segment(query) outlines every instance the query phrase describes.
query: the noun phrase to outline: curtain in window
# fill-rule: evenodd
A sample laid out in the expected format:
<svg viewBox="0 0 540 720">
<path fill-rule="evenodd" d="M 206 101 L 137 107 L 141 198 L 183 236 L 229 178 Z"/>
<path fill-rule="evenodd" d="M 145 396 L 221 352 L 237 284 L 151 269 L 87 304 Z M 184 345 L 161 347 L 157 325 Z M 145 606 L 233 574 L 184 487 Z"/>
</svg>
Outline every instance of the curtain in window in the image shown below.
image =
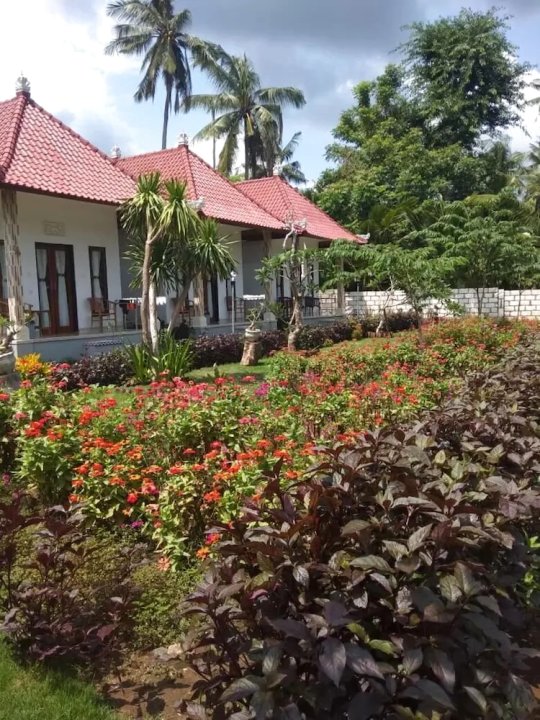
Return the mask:
<svg viewBox="0 0 540 720">
<path fill-rule="evenodd" d="M 92 297 L 95 299 L 101 299 L 104 297 L 101 279 L 101 275 L 102 253 L 100 249 L 91 249 L 90 253 L 91 271 Z"/>
<path fill-rule="evenodd" d="M 58 288 L 58 318 L 60 327 L 70 327 L 70 322 L 69 305 L 66 278 L 66 254 L 64 250 L 56 250 L 55 255 L 57 276 Z"/>
<path fill-rule="evenodd" d="M 8 295 L 7 282 L 7 273 L 5 253 L 5 248 L 3 244 L 0 244 L 0 299 L 7 299 Z"/>
<path fill-rule="evenodd" d="M 50 327 L 50 308 L 48 291 L 47 286 L 47 268 L 48 254 L 46 248 L 37 248 L 36 251 L 37 269 L 38 275 L 38 285 L 39 305 L 42 312 L 40 321 L 42 329 Z"/>
</svg>

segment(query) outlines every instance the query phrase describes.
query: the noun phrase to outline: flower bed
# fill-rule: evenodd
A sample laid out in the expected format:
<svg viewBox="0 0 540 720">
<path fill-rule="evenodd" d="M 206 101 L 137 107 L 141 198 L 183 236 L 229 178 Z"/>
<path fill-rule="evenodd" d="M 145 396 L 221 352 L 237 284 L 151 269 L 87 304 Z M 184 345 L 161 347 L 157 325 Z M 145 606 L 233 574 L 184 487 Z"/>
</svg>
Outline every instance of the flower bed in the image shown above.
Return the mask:
<svg viewBox="0 0 540 720">
<path fill-rule="evenodd" d="M 319 451 L 316 464 L 287 491 L 271 477 L 262 489 L 264 503 L 247 502 L 244 512 L 232 524 L 219 526 L 223 541 L 214 546 L 215 561 L 186 609 L 198 619 L 190 662 L 202 679 L 194 686 L 195 701 L 187 706 L 189 716 L 217 720 L 222 717 L 441 718 L 529 718 L 535 703 L 524 672 L 536 652 L 524 644 L 531 581 L 538 585 L 538 572 L 532 573 L 535 537 L 540 529 L 540 495 L 538 491 L 540 396 L 540 366 L 537 341 L 532 347 L 518 347 L 504 364 L 491 371 L 472 375 L 458 396 L 416 422 L 360 433 L 353 441 L 340 439 Z"/>
<path fill-rule="evenodd" d="M 274 359 L 271 379 L 259 384 L 249 375 L 240 382 L 218 378 L 212 383 L 190 383 L 168 378 L 144 388 L 96 397 L 90 389 L 67 395 L 59 382 L 52 382 L 46 367 L 32 366 L 22 387 L 4 407 L 1 421 L 16 441 L 16 461 L 11 464 L 12 482 L 33 487 L 38 495 L 49 502 L 83 503 L 87 514 L 103 522 L 124 525 L 156 543 L 166 557 L 179 564 L 187 557 L 207 555 L 218 537 L 205 531 L 215 522 L 234 520 L 246 497 L 257 498 L 263 478 L 278 477 L 285 484 L 292 482 L 312 464 L 324 447 L 338 439 L 352 443 L 365 428 L 407 418 L 436 405 L 459 381 L 462 374 L 491 365 L 528 331 L 523 323 L 501 326 L 489 321 L 466 320 L 442 323 L 427 330 L 422 345 L 414 332 L 391 343 L 375 344 L 370 351 L 352 344 L 339 345 L 309 358 L 301 354 L 279 353 Z"/>
</svg>

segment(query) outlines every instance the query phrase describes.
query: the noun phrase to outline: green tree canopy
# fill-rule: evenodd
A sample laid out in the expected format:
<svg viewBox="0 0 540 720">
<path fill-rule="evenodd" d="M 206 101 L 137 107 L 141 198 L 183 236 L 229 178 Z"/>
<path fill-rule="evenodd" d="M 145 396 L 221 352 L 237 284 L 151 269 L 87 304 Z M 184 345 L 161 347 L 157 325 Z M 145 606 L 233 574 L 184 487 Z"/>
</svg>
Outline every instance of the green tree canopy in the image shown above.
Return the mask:
<svg viewBox="0 0 540 720">
<path fill-rule="evenodd" d="M 415 23 L 409 26 L 410 38 L 402 47 L 409 78 L 412 80 L 432 145 L 440 146 L 458 143 L 465 147 L 474 148 L 482 134 L 491 134 L 519 122 L 518 111 L 524 104 L 525 73 L 530 67 L 516 59 L 516 48 L 507 38 L 508 18 L 500 16 L 495 9 L 478 13 L 464 8 L 457 16 L 440 19 L 431 23 Z"/>
<path fill-rule="evenodd" d="M 452 202 L 474 194 L 494 194 L 509 185 L 518 185 L 523 158 L 512 153 L 499 132 L 517 121 L 517 113 L 523 102 L 524 75 L 527 65 L 516 62 L 513 47 L 506 38 L 506 20 L 492 11 L 481 13 L 464 11 L 455 17 L 411 26 L 409 41 L 401 48 L 405 58 L 401 64 L 391 64 L 376 80 L 360 82 L 354 89 L 355 105 L 343 113 L 334 132 L 335 142 L 327 148 L 327 157 L 335 166 L 322 173 L 314 195 L 321 207 L 355 232 L 363 232 L 374 208 L 380 206 L 387 210 L 402 206 L 440 200 Z"/>
</svg>

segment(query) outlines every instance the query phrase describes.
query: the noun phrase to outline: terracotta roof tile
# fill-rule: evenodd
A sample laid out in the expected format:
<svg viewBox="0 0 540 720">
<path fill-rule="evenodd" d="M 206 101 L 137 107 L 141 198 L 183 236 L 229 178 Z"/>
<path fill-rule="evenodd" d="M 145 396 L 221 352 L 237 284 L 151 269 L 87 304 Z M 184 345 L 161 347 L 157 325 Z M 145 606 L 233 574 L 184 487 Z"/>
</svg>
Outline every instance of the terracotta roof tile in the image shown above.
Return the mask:
<svg viewBox="0 0 540 720">
<path fill-rule="evenodd" d="M 165 180 L 176 178 L 186 182 L 190 199 L 205 198 L 203 210 L 205 215 L 225 223 L 246 227 L 258 227 L 275 230 L 283 230 L 283 223 L 239 190 L 237 185 L 233 184 L 217 172 L 184 144 L 176 148 L 119 159 L 117 164 L 134 178 L 157 170 Z"/>
<path fill-rule="evenodd" d="M 111 204 L 118 204 L 132 195 L 135 188 L 133 180 L 95 147 L 38 105 L 26 93 L 19 93 L 16 98 L 0 103 L 0 183 L 23 189 L 66 197 Z"/>
<path fill-rule="evenodd" d="M 290 219 L 297 221 L 305 219 L 307 223 L 306 234 L 315 238 L 331 240 L 344 239 L 360 242 L 359 237 L 344 228 L 297 190 L 290 185 L 282 178 L 278 176 L 241 182 L 236 186 L 246 195 L 261 206 L 275 217 L 284 222 Z"/>
</svg>

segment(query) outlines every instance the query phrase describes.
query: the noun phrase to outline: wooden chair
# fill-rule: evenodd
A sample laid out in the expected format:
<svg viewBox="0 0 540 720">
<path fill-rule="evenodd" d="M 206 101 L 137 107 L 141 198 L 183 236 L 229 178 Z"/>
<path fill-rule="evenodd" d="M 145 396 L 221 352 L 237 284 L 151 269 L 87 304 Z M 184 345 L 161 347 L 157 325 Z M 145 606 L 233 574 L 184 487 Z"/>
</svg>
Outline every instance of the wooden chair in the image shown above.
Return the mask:
<svg viewBox="0 0 540 720">
<path fill-rule="evenodd" d="M 9 318 L 9 308 L 8 301 L 0 298 L 0 316 L 2 317 Z M 23 303 L 23 309 L 25 316 L 31 317 L 36 311 L 33 310 L 33 306 L 28 303 Z"/>
<path fill-rule="evenodd" d="M 104 326 L 104 321 L 112 321 L 115 331 L 117 328 L 117 307 L 118 303 L 101 298 L 88 298 L 91 310 L 91 327 L 93 327 L 95 321 L 99 322 L 100 332 L 103 332 Z"/>
<path fill-rule="evenodd" d="M 306 316 L 314 316 L 316 308 L 320 317 L 321 312 L 321 306 L 319 298 L 314 296 L 310 297 L 308 296 L 304 298 L 304 309 L 306 313 Z"/>
</svg>

